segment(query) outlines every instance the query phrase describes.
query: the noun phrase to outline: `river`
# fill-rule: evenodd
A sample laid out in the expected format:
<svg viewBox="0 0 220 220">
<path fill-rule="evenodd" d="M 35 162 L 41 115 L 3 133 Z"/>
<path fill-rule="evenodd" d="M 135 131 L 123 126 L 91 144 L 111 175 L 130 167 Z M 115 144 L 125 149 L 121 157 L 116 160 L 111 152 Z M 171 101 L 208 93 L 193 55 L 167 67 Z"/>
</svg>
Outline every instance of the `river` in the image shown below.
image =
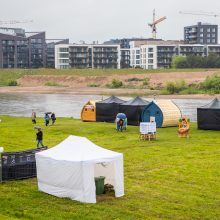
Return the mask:
<svg viewBox="0 0 220 220">
<path fill-rule="evenodd" d="M 30 116 L 32 109 L 37 112 L 37 116 L 43 116 L 45 112 L 55 112 L 57 117 L 67 117 L 80 118 L 80 112 L 83 106 L 87 101 L 91 99 L 96 100 L 101 100 L 106 97 L 95 95 L 82 95 L 60 94 L 28 94 L 20 93 L 18 94 L 0 94 L 0 115 L 19 116 Z M 203 106 L 211 101 L 206 99 L 173 99 L 173 101 L 180 109 L 183 115 L 184 116 L 188 117 L 193 121 L 197 121 L 197 110 L 196 112 L 197 107 Z M 120 97 L 125 100 L 129 100 L 131 98 L 125 97 Z M 153 99 L 145 99 L 150 101 Z"/>
</svg>

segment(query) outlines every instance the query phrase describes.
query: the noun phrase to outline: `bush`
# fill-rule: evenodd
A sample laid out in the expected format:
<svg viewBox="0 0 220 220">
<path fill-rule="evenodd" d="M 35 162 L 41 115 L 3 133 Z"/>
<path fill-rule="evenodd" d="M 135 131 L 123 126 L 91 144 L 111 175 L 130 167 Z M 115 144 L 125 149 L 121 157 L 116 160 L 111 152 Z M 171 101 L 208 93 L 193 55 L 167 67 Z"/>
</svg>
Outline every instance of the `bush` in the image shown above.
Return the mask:
<svg viewBox="0 0 220 220">
<path fill-rule="evenodd" d="M 7 85 L 10 86 L 17 86 L 18 84 L 16 80 L 10 80 Z"/>
<path fill-rule="evenodd" d="M 94 84 L 96 83 L 92 84 L 89 84 L 88 87 L 100 87 L 100 84 Z"/>
<path fill-rule="evenodd" d="M 186 84 L 184 80 L 180 80 L 182 81 L 171 82 L 167 82 L 166 86 L 165 87 L 165 88 L 168 93 L 168 94 L 172 94 L 179 93 L 187 88 Z"/>
<path fill-rule="evenodd" d="M 206 78 L 204 82 L 200 84 L 201 89 L 203 89 L 207 91 L 216 93 L 220 93 L 220 76 L 219 76 L 215 74 L 216 75 L 209 76 Z"/>
<path fill-rule="evenodd" d="M 111 83 L 112 84 L 107 84 L 107 87 L 112 88 L 119 88 L 123 86 L 123 85 L 122 81 L 115 79 L 113 79 Z"/>
<path fill-rule="evenodd" d="M 62 85 L 56 82 L 52 81 L 49 81 L 45 83 L 45 86 L 62 86 Z"/>
<path fill-rule="evenodd" d="M 130 77 L 127 81 L 129 82 L 134 81 L 144 81 L 144 79 L 140 79 L 135 77 L 131 78 Z"/>
<path fill-rule="evenodd" d="M 143 81 L 143 85 L 146 86 L 148 86 L 150 81 L 150 78 L 145 78 Z"/>
</svg>

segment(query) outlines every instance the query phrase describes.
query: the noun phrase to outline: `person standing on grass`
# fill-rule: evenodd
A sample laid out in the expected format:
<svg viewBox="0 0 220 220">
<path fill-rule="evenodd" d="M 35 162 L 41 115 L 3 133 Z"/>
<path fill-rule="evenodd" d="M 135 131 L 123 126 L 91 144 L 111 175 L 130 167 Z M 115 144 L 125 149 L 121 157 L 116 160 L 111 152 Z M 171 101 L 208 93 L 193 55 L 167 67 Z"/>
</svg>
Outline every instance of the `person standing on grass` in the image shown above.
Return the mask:
<svg viewBox="0 0 220 220">
<path fill-rule="evenodd" d="M 38 149 L 40 144 L 43 148 L 44 147 L 43 142 L 43 133 L 40 127 L 39 129 L 38 127 L 36 135 L 37 145 L 37 147 Z"/>
<path fill-rule="evenodd" d="M 31 116 L 33 125 L 34 124 L 36 124 L 36 112 L 32 110 L 32 115 Z"/>
<path fill-rule="evenodd" d="M 48 113 L 45 113 L 45 118 L 44 116 L 45 121 L 45 125 L 48 126 L 49 124 L 50 118 Z"/>
<path fill-rule="evenodd" d="M 56 119 L 56 117 L 54 111 L 51 115 L 52 125 L 55 123 Z"/>
</svg>

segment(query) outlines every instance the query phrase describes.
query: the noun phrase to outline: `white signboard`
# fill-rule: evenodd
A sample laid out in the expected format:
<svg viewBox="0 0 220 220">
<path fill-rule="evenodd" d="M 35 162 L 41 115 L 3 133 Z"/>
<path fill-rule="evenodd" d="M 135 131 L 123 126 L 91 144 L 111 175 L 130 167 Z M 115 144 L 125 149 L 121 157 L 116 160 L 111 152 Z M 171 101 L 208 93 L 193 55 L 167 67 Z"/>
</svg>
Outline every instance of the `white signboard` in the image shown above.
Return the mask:
<svg viewBox="0 0 220 220">
<path fill-rule="evenodd" d="M 156 123 L 154 122 L 141 122 L 140 125 L 140 133 L 143 134 L 156 133 Z"/>
</svg>

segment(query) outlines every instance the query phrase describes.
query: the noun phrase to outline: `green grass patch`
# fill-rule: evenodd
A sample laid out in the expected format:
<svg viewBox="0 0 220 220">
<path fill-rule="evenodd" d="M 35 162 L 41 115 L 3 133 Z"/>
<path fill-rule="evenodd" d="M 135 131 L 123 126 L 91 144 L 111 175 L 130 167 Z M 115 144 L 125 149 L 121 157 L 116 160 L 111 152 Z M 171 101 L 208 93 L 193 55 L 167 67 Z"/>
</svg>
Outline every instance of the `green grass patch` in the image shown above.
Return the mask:
<svg viewBox="0 0 220 220">
<path fill-rule="evenodd" d="M 45 83 L 45 86 L 51 86 L 58 87 L 62 87 L 63 85 L 59 83 L 53 81 L 49 81 Z"/>
<path fill-rule="evenodd" d="M 74 135 L 85 136 L 98 145 L 108 149 L 124 153 L 124 164 L 125 196 L 121 198 L 115 198 L 110 194 L 103 195 L 97 197 L 97 204 L 84 204 L 67 199 L 58 198 L 38 191 L 36 178 L 27 180 L 6 182 L 0 185 L 0 219 L 7 219 L 96 219 L 124 219 L 128 220 L 139 219 L 209 219 L 211 220 L 220 218 L 220 142 L 220 131 L 209 131 L 197 130 L 196 124 L 192 123 L 189 139 L 178 138 L 177 133 L 177 128 L 166 128 L 158 129 L 157 134 L 157 140 L 152 142 L 139 140 L 139 128 L 134 126 L 128 126 L 127 132 L 115 132 L 115 124 L 105 123 L 84 123 L 79 120 L 75 120 L 70 118 L 58 118 L 54 126 L 45 127 L 44 122 L 42 118 L 37 118 L 37 125 L 43 127 L 44 137 L 44 144 L 51 147 L 57 144 L 71 134 Z M 0 116 L 1 121 L 0 126 L 0 146 L 4 147 L 6 151 L 15 151 L 33 148 L 36 146 L 35 139 L 35 132 L 30 118 Z"/>
</svg>

